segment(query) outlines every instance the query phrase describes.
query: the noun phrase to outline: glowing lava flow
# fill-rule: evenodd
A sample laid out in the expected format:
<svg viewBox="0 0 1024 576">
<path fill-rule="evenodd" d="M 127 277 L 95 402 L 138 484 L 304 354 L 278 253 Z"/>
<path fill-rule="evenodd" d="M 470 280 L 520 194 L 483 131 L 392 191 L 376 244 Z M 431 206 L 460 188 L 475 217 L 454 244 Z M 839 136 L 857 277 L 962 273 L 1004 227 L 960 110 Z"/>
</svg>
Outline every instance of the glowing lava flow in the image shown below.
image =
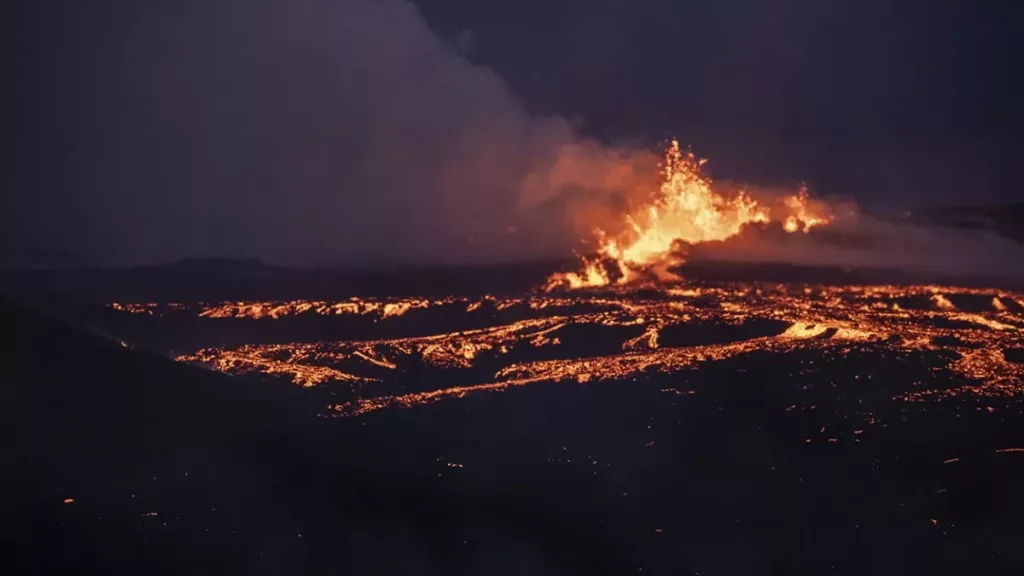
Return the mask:
<svg viewBox="0 0 1024 576">
<path fill-rule="evenodd" d="M 737 235 L 746 224 L 779 221 L 786 232 L 808 231 L 812 228 L 832 222 L 832 215 L 825 206 L 812 204 L 805 187 L 772 206 L 758 201 L 742 190 L 731 197 L 713 190 L 711 179 L 700 173 L 705 160 L 699 160 L 690 152 L 682 153 L 678 141 L 673 140 L 666 153 L 660 189 L 650 202 L 634 213 L 625 216 L 624 229 L 620 234 L 610 235 L 602 229 L 594 230 L 599 242 L 596 258 L 582 258 L 583 269 L 577 272 L 559 273 L 550 277 L 546 287 L 549 291 L 556 288 L 578 288 L 602 286 L 615 282 L 621 284 L 631 283 L 643 276 L 653 275 L 660 280 L 679 279 L 668 271 L 668 267 L 683 263 L 681 251 L 688 245 L 724 240 Z"/>
<path fill-rule="evenodd" d="M 414 406 L 485 391 L 501 391 L 542 382 L 591 383 L 610 380 L 627 381 L 700 370 L 707 365 L 738 359 L 743 370 L 769 357 L 803 385 L 832 384 L 854 370 L 885 385 L 878 388 L 857 388 L 855 395 L 878 394 L 903 402 L 931 402 L 970 395 L 997 409 L 1024 397 L 1024 294 L 1000 290 L 941 286 L 775 284 L 753 283 L 694 283 L 637 294 L 631 287 L 614 287 L 597 293 L 441 299 L 402 298 L 331 302 L 233 302 L 216 305 L 154 304 L 111 304 L 116 313 L 148 316 L 177 315 L 177 322 L 188 316 L 209 332 L 248 342 L 199 349 L 176 358 L 235 375 L 260 374 L 330 391 L 334 414 L 351 416 L 388 408 Z M 344 331 L 348 339 L 294 343 L 292 315 L 319 315 Z M 257 324 L 273 341 L 254 341 L 250 331 Z"/>
</svg>

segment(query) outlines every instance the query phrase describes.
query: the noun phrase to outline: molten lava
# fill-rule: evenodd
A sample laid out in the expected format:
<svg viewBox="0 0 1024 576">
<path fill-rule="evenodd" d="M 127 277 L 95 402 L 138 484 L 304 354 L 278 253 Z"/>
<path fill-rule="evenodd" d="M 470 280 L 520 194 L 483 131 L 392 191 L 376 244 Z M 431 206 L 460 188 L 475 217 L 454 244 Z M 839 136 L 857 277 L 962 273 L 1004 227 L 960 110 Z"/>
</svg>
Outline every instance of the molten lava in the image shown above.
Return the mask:
<svg viewBox="0 0 1024 576">
<path fill-rule="evenodd" d="M 546 288 L 579 288 L 603 286 L 613 283 L 628 284 L 647 276 L 654 276 L 660 280 L 678 280 L 668 269 L 684 262 L 684 247 L 700 243 L 725 240 L 738 234 L 746 224 L 779 221 L 786 232 L 808 231 L 814 227 L 830 223 L 833 217 L 827 206 L 811 204 L 806 187 L 776 203 L 755 200 L 747 191 L 742 190 L 730 195 L 713 189 L 711 179 L 701 173 L 705 161 L 681 150 L 678 141 L 673 140 L 667 151 L 662 165 L 663 179 L 659 189 L 646 204 L 624 218 L 624 225 L 621 233 L 611 234 L 600 228 L 593 230 L 598 240 L 597 257 L 582 258 L 582 268 L 579 272 L 559 273 L 549 278 Z"/>
<path fill-rule="evenodd" d="M 660 374 L 681 374 L 737 358 L 745 371 L 748 362 L 769 356 L 793 367 L 791 377 L 829 386 L 851 369 L 888 384 L 875 390 L 901 402 L 928 402 L 973 396 L 993 408 L 1010 409 L 1009 399 L 1024 396 L 1024 294 L 993 289 L 936 286 L 692 283 L 637 294 L 632 288 L 615 286 L 601 292 L 553 295 L 372 299 L 329 301 L 294 301 L 146 304 L 111 304 L 117 313 L 193 320 L 211 332 L 241 330 L 271 322 L 282 323 L 281 341 L 240 343 L 198 349 L 176 358 L 236 375 L 260 374 L 311 387 L 328 387 L 336 404 L 333 413 L 350 416 L 393 407 L 414 406 L 485 391 L 496 392 L 543 382 L 593 383 L 603 381 L 633 382 Z M 315 342 L 289 341 L 287 327 L 298 317 L 321 317 L 346 328 L 349 339 Z M 400 326 L 447 327 L 427 334 L 403 334 Z M 390 326 L 398 331 L 385 337 L 370 335 Z M 885 375 L 887 369 L 900 369 L 899 379 Z M 858 387 L 856 394 L 872 393 Z"/>
</svg>

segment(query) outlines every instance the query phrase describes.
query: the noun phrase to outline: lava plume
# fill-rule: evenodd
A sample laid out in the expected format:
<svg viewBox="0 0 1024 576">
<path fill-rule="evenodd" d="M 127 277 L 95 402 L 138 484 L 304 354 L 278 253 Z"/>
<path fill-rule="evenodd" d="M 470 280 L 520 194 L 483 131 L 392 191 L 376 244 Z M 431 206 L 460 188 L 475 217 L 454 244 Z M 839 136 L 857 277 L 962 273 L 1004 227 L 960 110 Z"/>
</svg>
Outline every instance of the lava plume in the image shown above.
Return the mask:
<svg viewBox="0 0 1024 576">
<path fill-rule="evenodd" d="M 737 235 L 748 224 L 779 222 L 786 232 L 809 232 L 812 228 L 831 223 L 834 217 L 827 204 L 811 199 L 805 186 L 781 199 L 754 198 L 749 191 L 742 189 L 731 192 L 714 188 L 712 180 L 701 172 L 706 161 L 698 158 L 691 152 L 682 152 L 678 140 L 673 140 L 667 150 L 661 167 L 662 179 L 659 189 L 635 211 L 624 215 L 621 230 L 613 234 L 599 227 L 593 230 L 599 244 L 595 256 L 581 258 L 582 267 L 579 271 L 553 274 L 549 279 L 545 289 L 597 287 L 612 284 L 632 284 L 652 277 L 660 281 L 679 280 L 669 269 L 684 262 L 687 247 L 702 243 L 725 240 Z"/>
</svg>

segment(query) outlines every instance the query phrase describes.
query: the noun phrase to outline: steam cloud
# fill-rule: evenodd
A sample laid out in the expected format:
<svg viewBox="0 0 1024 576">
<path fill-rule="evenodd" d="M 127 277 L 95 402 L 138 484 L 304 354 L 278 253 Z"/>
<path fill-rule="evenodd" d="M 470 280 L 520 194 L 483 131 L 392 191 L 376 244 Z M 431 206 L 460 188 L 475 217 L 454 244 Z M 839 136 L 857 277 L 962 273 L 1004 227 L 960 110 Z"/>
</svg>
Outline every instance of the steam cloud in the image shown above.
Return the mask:
<svg viewBox="0 0 1024 576">
<path fill-rule="evenodd" d="M 687 256 L 692 260 L 752 263 L 771 263 L 870 269 L 898 270 L 940 277 L 973 277 L 1017 280 L 1024 278 L 1024 270 L 1015 263 L 1024 262 L 1024 245 L 999 235 L 992 230 L 921 225 L 902 218 L 887 218 L 865 213 L 853 199 L 835 196 L 810 199 L 816 211 L 825 209 L 835 218 L 829 225 L 815 228 L 808 233 L 784 233 L 780 225 L 750 225 L 732 238 L 695 247 Z M 769 204 L 792 190 L 751 186 L 741 183 L 720 183 L 715 186 L 727 190 L 742 188 L 758 200 Z"/>
<path fill-rule="evenodd" d="M 951 278 L 967 276 L 1016 280 L 1024 278 L 1024 271 L 1013 263 L 1024 262 L 1024 246 L 988 231 L 929 227 L 884 220 L 852 210 L 828 226 L 813 230 L 808 234 L 785 234 L 777 227 L 751 227 L 727 241 L 702 245 L 696 248 L 692 256 L 697 260 L 755 263 L 778 263 L 814 266 L 837 266 L 866 269 L 892 269 Z"/>
<path fill-rule="evenodd" d="M 647 150 L 611 146 L 581 137 L 566 118 L 532 116 L 495 73 L 462 57 L 468 38 L 440 39 L 408 0 L 223 0 L 216 2 L 112 0 L 41 7 L 29 32 L 38 38 L 25 93 L 31 95 L 15 170 L 15 187 L 4 228 L 15 257 L 34 250 L 76 253 L 93 262 L 159 262 L 199 256 L 252 257 L 283 263 L 344 262 L 489 262 L 566 255 L 595 227 L 616 230 L 639 189 L 653 189 L 657 157 Z M 855 246 L 824 242 L 819 234 L 775 236 L 752 233 L 696 251 L 695 257 L 807 263 L 998 270 L 1022 258 L 1021 249 L 1002 240 L 932 232 L 859 218 L 845 229 L 866 240 Z"/>
<path fill-rule="evenodd" d="M 621 151 L 579 137 L 565 118 L 531 116 L 492 69 L 473 65 L 459 54 L 458 38 L 448 42 L 434 34 L 415 7 L 407 0 L 229 0 L 217 2 L 144 2 L 121 0 L 85 8 L 80 22 L 50 31 L 61 38 L 67 70 L 55 70 L 56 85 L 42 87 L 74 106 L 69 122 L 53 121 L 59 131 L 35 145 L 52 149 L 53 165 L 27 169 L 28 193 L 17 208 L 24 245 L 82 252 L 108 262 L 164 261 L 193 256 L 256 257 L 293 264 L 320 260 L 432 262 L 515 259 L 567 254 L 577 231 L 565 217 L 567 206 L 586 214 L 587 199 L 631 188 L 636 167 L 653 167 L 654 158 L 644 152 Z M 35 103 L 47 115 L 61 110 Z"/>
</svg>

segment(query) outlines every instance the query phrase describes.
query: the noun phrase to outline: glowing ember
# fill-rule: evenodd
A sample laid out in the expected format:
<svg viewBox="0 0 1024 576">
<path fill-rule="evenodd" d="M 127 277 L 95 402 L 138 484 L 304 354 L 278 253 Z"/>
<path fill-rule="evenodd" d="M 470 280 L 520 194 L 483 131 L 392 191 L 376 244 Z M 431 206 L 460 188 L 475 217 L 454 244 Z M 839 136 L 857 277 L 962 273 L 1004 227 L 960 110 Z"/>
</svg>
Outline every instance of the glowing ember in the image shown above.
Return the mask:
<svg viewBox="0 0 1024 576">
<path fill-rule="evenodd" d="M 1024 394 L 1024 363 L 1012 359 L 1024 340 L 1024 308 L 1021 294 L 992 290 L 937 286 L 840 286 L 748 283 L 677 286 L 640 296 L 627 287 L 569 296 L 535 295 L 530 297 L 426 300 L 414 298 L 359 302 L 360 311 L 383 323 L 398 323 L 392 310 L 412 314 L 445 314 L 450 321 L 492 322 L 487 328 L 460 329 L 423 336 L 307 343 L 274 343 L 205 348 L 177 358 L 233 374 L 251 373 L 282 377 L 302 386 L 328 386 L 338 398 L 335 410 L 342 415 L 356 415 L 388 407 L 417 405 L 484 391 L 499 391 L 541 382 L 590 383 L 605 380 L 631 381 L 643 375 L 698 370 L 706 364 L 750 354 L 816 351 L 824 358 L 838 358 L 858 349 L 891 358 L 931 358 L 932 370 L 953 383 L 947 387 L 916 387 L 895 396 L 900 402 L 935 401 L 965 395 L 988 398 L 1012 398 Z M 199 306 L 188 308 L 199 322 L 217 323 L 220 311 L 247 322 L 270 322 L 296 312 L 336 316 L 336 304 L 300 302 L 245 302 L 215 307 Z M 707 327 L 737 331 L 737 337 L 703 342 Z M 149 314 L 153 307 L 120 304 L 121 313 Z M 409 374 L 428 389 L 409 389 Z M 694 335 L 680 340 L 680 330 Z"/>
<path fill-rule="evenodd" d="M 612 283 L 612 276 L 606 265 L 615 273 L 617 283 L 626 285 L 650 274 L 663 281 L 679 279 L 667 269 L 683 262 L 686 246 L 707 242 L 725 240 L 738 234 L 746 224 L 779 221 L 786 232 L 809 232 L 812 228 L 832 222 L 832 216 L 826 208 L 813 206 L 805 188 L 786 198 L 777 206 L 770 206 L 754 199 L 744 190 L 730 196 L 714 190 L 710 179 L 700 173 L 705 160 L 699 160 L 691 153 L 682 153 L 678 141 L 673 140 L 666 154 L 663 169 L 663 180 L 658 191 L 649 202 L 633 213 L 624 217 L 624 228 L 621 233 L 611 235 L 601 228 L 594 231 L 599 241 L 596 258 L 582 258 L 582 271 L 554 274 L 546 285 L 548 290 L 560 287 L 569 289 L 603 286 Z"/>
<path fill-rule="evenodd" d="M 175 313 L 192 313 L 204 318 L 225 319 L 277 319 L 286 317 L 310 315 L 327 316 L 372 316 L 378 318 L 388 318 L 401 316 L 412 310 L 423 309 L 444 304 L 463 302 L 455 298 L 436 300 L 416 298 L 403 299 L 399 301 L 383 301 L 372 299 L 352 298 L 348 300 L 334 302 L 309 300 L 254 302 L 231 302 L 209 303 L 201 302 L 197 304 L 173 303 L 162 305 L 155 303 L 128 304 L 114 303 L 109 306 L 114 311 L 143 315 L 160 316 Z M 468 304 L 479 307 L 481 302 Z"/>
</svg>

